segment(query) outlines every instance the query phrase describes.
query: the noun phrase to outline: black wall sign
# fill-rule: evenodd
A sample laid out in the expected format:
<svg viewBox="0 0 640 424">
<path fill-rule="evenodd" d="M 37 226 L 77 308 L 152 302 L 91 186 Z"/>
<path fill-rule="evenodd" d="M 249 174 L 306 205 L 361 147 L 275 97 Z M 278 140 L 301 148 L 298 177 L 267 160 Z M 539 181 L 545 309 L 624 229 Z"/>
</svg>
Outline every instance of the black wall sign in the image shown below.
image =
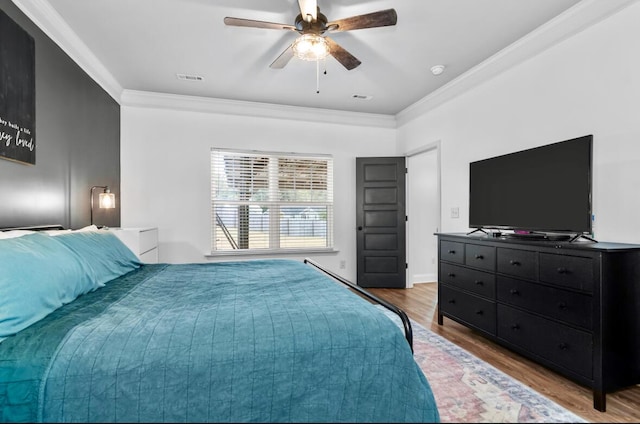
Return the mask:
<svg viewBox="0 0 640 424">
<path fill-rule="evenodd" d="M 35 130 L 35 46 L 34 39 L 16 23 L 0 10 L 0 157 L 30 164 L 35 164 L 36 143 Z"/>
</svg>

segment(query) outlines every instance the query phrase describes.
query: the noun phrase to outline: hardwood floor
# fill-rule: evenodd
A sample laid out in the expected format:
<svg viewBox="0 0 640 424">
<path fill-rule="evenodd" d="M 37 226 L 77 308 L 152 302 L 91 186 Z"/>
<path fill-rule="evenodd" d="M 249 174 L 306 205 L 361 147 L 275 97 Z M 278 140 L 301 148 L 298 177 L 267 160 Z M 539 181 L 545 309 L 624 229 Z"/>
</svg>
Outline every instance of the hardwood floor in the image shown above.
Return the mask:
<svg viewBox="0 0 640 424">
<path fill-rule="evenodd" d="M 594 409 L 591 390 L 575 383 L 527 359 L 504 348 L 473 331 L 445 317 L 443 326 L 437 325 L 437 285 L 433 283 L 415 284 L 412 289 L 367 289 L 371 293 L 400 307 L 411 319 L 468 351 L 497 368 L 590 422 L 640 422 L 640 385 L 635 386 L 607 395 L 607 411 L 603 413 Z"/>
</svg>

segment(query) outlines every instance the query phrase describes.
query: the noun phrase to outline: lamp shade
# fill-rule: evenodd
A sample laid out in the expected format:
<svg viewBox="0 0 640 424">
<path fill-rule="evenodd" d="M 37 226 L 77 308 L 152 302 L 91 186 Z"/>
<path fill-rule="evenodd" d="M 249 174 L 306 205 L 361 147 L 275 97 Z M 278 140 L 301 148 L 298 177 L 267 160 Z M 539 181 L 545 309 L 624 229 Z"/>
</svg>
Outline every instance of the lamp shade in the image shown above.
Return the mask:
<svg viewBox="0 0 640 424">
<path fill-rule="evenodd" d="M 115 194 L 111 192 L 108 186 L 93 186 L 90 190 L 90 222 L 92 226 L 94 224 L 93 220 L 94 200 L 94 189 L 102 189 L 102 193 L 99 193 L 98 200 L 98 207 L 101 209 L 114 209 L 116 206 L 115 198 Z"/>
<path fill-rule="evenodd" d="M 108 189 L 104 192 L 99 194 L 99 208 L 108 209 L 112 209 L 116 207 L 115 202 L 115 197 L 114 193 L 111 193 Z"/>
</svg>

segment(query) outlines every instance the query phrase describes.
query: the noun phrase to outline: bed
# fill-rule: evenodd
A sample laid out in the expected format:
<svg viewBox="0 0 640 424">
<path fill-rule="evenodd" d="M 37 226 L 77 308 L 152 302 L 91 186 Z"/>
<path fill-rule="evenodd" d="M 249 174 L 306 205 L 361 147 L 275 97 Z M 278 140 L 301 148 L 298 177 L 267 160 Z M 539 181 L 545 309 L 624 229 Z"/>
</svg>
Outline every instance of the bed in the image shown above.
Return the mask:
<svg viewBox="0 0 640 424">
<path fill-rule="evenodd" d="M 103 230 L 77 231 L 51 229 L 6 237 L 0 238 L 0 422 L 433 422 L 440 420 L 431 388 L 412 356 L 410 329 L 404 332 L 376 306 L 341 285 L 315 263 L 280 259 L 235 261 L 197 264 L 142 264 L 112 233 Z"/>
</svg>

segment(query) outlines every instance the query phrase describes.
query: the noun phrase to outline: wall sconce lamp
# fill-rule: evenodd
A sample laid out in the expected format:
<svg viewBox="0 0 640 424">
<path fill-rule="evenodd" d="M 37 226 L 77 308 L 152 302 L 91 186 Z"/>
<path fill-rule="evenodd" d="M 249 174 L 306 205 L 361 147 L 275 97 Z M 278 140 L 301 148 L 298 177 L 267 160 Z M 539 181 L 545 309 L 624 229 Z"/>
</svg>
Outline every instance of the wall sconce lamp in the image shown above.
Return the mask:
<svg viewBox="0 0 640 424">
<path fill-rule="evenodd" d="M 115 208 L 115 195 L 110 190 L 108 186 L 92 186 L 90 192 L 90 224 L 93 225 L 94 194 L 94 189 L 99 188 L 103 189 L 103 193 L 99 193 L 99 200 L 98 204 L 99 208 L 111 209 Z"/>
</svg>

